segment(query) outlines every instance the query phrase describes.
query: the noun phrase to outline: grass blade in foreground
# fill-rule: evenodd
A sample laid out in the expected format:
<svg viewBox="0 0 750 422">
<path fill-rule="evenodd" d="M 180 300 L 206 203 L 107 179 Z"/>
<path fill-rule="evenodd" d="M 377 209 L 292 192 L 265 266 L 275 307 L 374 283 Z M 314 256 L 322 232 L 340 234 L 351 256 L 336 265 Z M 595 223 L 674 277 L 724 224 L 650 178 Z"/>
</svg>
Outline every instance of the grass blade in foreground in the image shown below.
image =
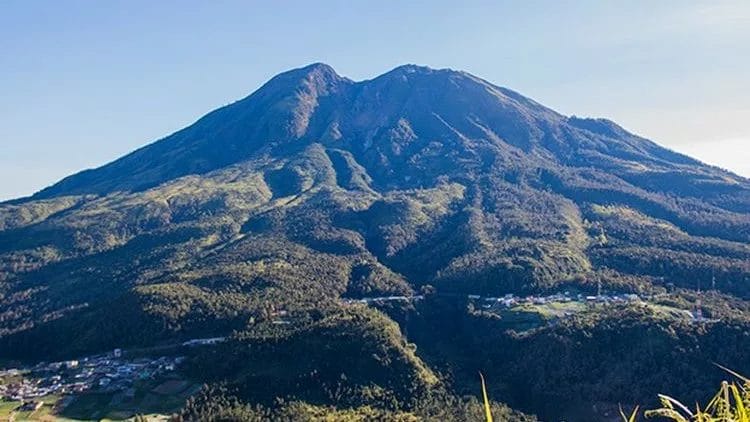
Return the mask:
<svg viewBox="0 0 750 422">
<path fill-rule="evenodd" d="M 485 413 L 486 421 L 489 422 L 493 422 L 492 414 L 491 413 L 490 406 L 486 389 L 485 382 L 483 375 L 480 371 L 479 373 L 481 384 L 483 397 Z"/>
<path fill-rule="evenodd" d="M 724 381 L 719 391 L 702 411 L 698 405 L 694 414 L 684 405 L 673 398 L 663 395 L 659 395 L 662 404 L 662 408 L 645 412 L 645 417 L 660 417 L 672 420 L 676 422 L 686 422 L 690 421 L 703 422 L 750 422 L 750 416 L 747 405 L 750 401 L 750 380 L 726 368 L 720 367 L 744 382 L 744 386 Z"/>
<path fill-rule="evenodd" d="M 623 422 L 636 422 L 639 409 L 639 406 L 636 406 L 631 413 L 629 417 L 625 414 L 621 406 L 620 405 L 619 411 L 622 418 Z"/>
</svg>

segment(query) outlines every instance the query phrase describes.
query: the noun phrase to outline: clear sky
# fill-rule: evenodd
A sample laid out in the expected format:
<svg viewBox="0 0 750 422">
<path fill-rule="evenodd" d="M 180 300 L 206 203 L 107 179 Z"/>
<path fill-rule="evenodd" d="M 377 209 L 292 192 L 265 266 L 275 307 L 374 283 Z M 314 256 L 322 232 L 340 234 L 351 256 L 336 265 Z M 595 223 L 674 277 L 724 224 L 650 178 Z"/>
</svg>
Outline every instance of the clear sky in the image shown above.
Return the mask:
<svg viewBox="0 0 750 422">
<path fill-rule="evenodd" d="M 750 176 L 750 1 L 560 1 L 350 1 L 208 1 L 130 0 L 126 1 L 0 0 L 0 200 L 28 195 L 77 170 L 98 166 L 189 124 L 207 112 L 249 94 L 277 72 L 319 61 L 332 65 L 341 74 L 356 80 L 371 78 L 398 65 L 408 63 L 465 70 L 530 97 L 567 115 L 607 117 L 636 133 L 713 164 Z"/>
</svg>

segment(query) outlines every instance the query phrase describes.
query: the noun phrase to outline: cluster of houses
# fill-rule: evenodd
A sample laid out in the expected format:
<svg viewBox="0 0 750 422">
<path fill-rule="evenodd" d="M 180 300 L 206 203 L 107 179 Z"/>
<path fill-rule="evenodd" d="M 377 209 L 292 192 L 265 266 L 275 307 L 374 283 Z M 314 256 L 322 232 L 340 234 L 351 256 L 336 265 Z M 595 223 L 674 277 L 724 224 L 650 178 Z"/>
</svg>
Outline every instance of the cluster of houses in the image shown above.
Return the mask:
<svg viewBox="0 0 750 422">
<path fill-rule="evenodd" d="M 210 338 L 203 338 L 193 339 L 183 342 L 181 345 L 185 347 L 206 346 L 214 345 L 226 341 L 227 337 L 214 337 Z"/>
<path fill-rule="evenodd" d="M 547 295 L 516 296 L 512 294 L 508 294 L 502 297 L 484 297 L 476 295 L 468 295 L 469 299 L 481 304 L 481 307 L 488 310 L 493 309 L 507 309 L 519 305 L 525 304 L 542 305 L 550 303 L 565 303 L 574 302 L 590 304 L 604 304 L 602 305 L 621 303 L 645 303 L 643 298 L 636 294 L 629 293 L 621 294 L 601 294 L 593 295 L 573 294 L 568 291 Z M 699 299 L 692 310 L 675 310 L 676 313 L 682 314 L 694 323 L 713 322 L 719 321 L 716 319 L 710 319 L 703 316 L 700 300 Z"/>
<path fill-rule="evenodd" d="M 461 296 L 466 297 L 471 301 L 486 310 L 496 310 L 509 309 L 515 306 L 524 304 L 537 305 L 543 305 L 553 303 L 568 303 L 573 302 L 591 304 L 604 304 L 602 305 L 621 303 L 644 303 L 644 299 L 634 293 L 599 293 L 595 295 L 586 295 L 576 292 L 565 291 L 546 295 L 537 295 L 519 296 L 512 294 L 507 294 L 501 297 L 490 297 L 478 295 Z M 411 296 L 393 296 L 371 297 L 354 299 L 348 298 L 342 301 L 347 304 L 361 303 L 369 305 L 382 305 L 389 302 L 414 302 L 425 298 L 421 294 Z M 714 322 L 719 320 L 703 317 L 702 308 L 699 300 L 692 310 L 684 310 L 680 311 L 694 323 Z M 437 294 L 441 296 L 460 296 L 454 294 Z"/>
<path fill-rule="evenodd" d="M 612 295 L 604 294 L 592 295 L 574 294 L 569 291 L 547 295 L 540 295 L 518 296 L 511 294 L 507 294 L 501 297 L 484 297 L 477 295 L 470 295 L 467 297 L 471 300 L 484 302 L 483 307 L 488 308 L 495 306 L 507 308 L 522 304 L 529 304 L 540 305 L 557 302 L 566 303 L 570 302 L 593 303 L 612 303 L 635 302 L 641 301 L 641 298 L 636 294 L 618 294 Z"/>
<path fill-rule="evenodd" d="M 520 296 L 509 294 L 499 297 L 491 297 L 476 295 L 461 296 L 466 297 L 471 301 L 486 310 L 495 310 L 508 309 L 518 305 L 526 304 L 535 305 L 543 305 L 551 303 L 568 303 L 573 302 L 591 304 L 643 303 L 644 299 L 634 293 L 599 293 L 595 295 L 586 295 L 576 292 L 565 291 L 552 294 Z M 393 296 L 371 297 L 354 299 L 348 298 L 342 301 L 347 304 L 360 303 L 370 305 L 382 305 L 389 302 L 414 302 L 425 298 L 421 294 L 411 296 Z M 703 317 L 702 308 L 699 300 L 692 310 L 680 310 L 694 323 L 707 322 L 714 322 L 719 320 Z M 454 294 L 437 294 L 441 296 L 460 296 Z"/>
<path fill-rule="evenodd" d="M 487 297 L 479 295 L 467 295 L 469 300 L 480 302 L 484 302 L 483 307 L 488 308 L 498 305 L 502 307 L 510 307 L 525 303 L 538 305 L 555 302 L 575 302 L 598 303 L 635 302 L 642 300 L 637 294 L 611 294 L 584 295 L 580 293 L 572 293 L 568 291 L 546 295 L 539 295 L 519 296 L 512 294 L 507 294 L 501 297 Z M 394 296 L 372 297 L 353 299 L 344 299 L 344 303 L 382 304 L 388 302 L 401 302 L 418 301 L 425 297 L 421 295 L 416 295 L 412 296 Z"/>
<path fill-rule="evenodd" d="M 360 298 L 356 299 L 346 298 L 342 301 L 347 304 L 357 303 L 370 304 L 382 304 L 388 302 L 407 302 L 420 300 L 424 298 L 422 295 L 415 295 L 411 296 L 392 296 L 372 297 Z"/>
<path fill-rule="evenodd" d="M 4 384 L 0 383 L 0 398 L 11 401 L 19 401 L 38 404 L 40 398 L 53 394 L 74 394 L 88 391 L 107 392 L 123 392 L 127 395 L 135 395 L 134 382 L 140 379 L 148 379 L 174 370 L 184 357 L 168 357 L 128 359 L 123 358 L 121 350 L 117 349 L 110 353 L 61 362 L 41 363 L 29 368 L 0 370 L 0 378 L 13 381 Z"/>
</svg>

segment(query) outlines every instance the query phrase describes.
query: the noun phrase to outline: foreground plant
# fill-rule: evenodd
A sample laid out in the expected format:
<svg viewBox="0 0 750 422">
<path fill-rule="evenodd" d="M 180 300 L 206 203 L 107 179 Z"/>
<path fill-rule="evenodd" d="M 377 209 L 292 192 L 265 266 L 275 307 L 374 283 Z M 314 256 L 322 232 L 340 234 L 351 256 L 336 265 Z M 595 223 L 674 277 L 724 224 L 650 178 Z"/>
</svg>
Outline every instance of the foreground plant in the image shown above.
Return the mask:
<svg viewBox="0 0 750 422">
<path fill-rule="evenodd" d="M 480 371 L 479 374 L 481 382 L 485 414 L 486 422 L 493 422 L 492 414 L 490 409 L 490 405 L 483 375 Z"/>
<path fill-rule="evenodd" d="M 742 383 L 724 381 L 716 395 L 712 399 L 704 408 L 696 404 L 694 412 L 687 406 L 672 397 L 660 394 L 659 397 L 662 407 L 644 412 L 645 417 L 656 417 L 663 418 L 677 422 L 750 422 L 750 380 L 724 367 L 717 365 L 738 379 Z M 633 413 L 628 417 L 620 410 L 624 422 L 635 422 L 638 410 L 637 406 Z"/>
<path fill-rule="evenodd" d="M 636 406 L 633 410 L 631 414 L 627 417 L 623 410 L 621 406 L 619 410 L 621 416 L 623 420 L 623 422 L 636 422 L 639 409 L 639 406 Z"/>
</svg>

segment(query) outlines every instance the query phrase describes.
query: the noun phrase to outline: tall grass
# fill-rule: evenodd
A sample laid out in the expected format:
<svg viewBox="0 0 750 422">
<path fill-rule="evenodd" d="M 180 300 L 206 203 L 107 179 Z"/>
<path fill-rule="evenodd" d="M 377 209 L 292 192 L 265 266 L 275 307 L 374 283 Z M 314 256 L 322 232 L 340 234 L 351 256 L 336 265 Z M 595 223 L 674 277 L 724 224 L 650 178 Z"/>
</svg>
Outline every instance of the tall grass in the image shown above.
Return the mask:
<svg viewBox="0 0 750 422">
<path fill-rule="evenodd" d="M 623 410 L 621 406 L 619 410 L 621 416 L 623 420 L 623 422 L 636 422 L 639 409 L 639 406 L 636 406 L 632 412 L 629 416 L 626 416 L 626 415 Z"/>
<path fill-rule="evenodd" d="M 491 412 L 488 396 L 483 375 L 480 371 L 479 374 L 481 382 L 485 414 L 486 422 L 493 422 L 493 418 Z"/>
<path fill-rule="evenodd" d="M 644 412 L 646 418 L 656 417 L 678 422 L 750 422 L 750 380 L 726 368 L 719 366 L 735 377 L 735 381 L 724 381 L 715 396 L 703 407 L 696 403 L 694 410 L 670 396 L 664 395 L 659 395 L 660 402 L 662 407 Z M 637 416 L 638 408 L 628 417 L 620 410 L 624 422 L 635 422 Z"/>
</svg>

